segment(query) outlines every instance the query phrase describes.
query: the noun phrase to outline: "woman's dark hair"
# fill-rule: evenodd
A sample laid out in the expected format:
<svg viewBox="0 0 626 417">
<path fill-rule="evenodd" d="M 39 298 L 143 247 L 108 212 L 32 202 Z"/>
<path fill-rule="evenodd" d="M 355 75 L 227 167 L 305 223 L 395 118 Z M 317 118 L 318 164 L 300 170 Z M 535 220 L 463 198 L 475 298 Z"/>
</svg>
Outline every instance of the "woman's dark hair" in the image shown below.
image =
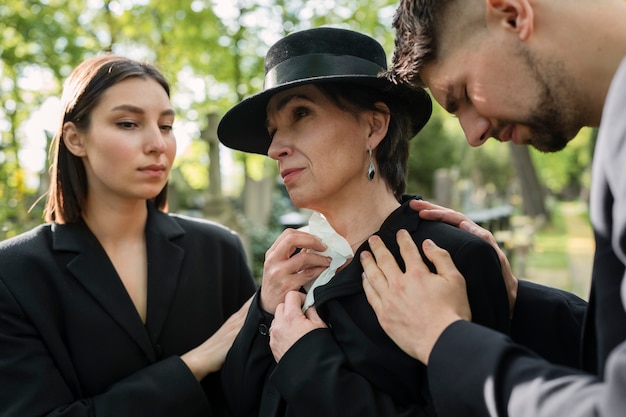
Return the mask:
<svg viewBox="0 0 626 417">
<path fill-rule="evenodd" d="M 170 92 L 169 85 L 161 73 L 152 65 L 113 55 L 103 55 L 83 61 L 68 77 L 64 85 L 62 99 L 63 115 L 50 149 L 53 159 L 50 169 L 50 183 L 44 215 L 46 222 L 71 223 L 81 221 L 88 191 L 87 177 L 84 165 L 80 157 L 73 155 L 64 144 L 63 135 L 63 125 L 68 122 L 73 122 L 79 130 L 85 131 L 89 128 L 92 110 L 99 104 L 101 96 L 107 89 L 124 80 L 133 77 L 150 78 L 161 84 L 169 98 Z M 167 184 L 152 201 L 159 210 L 167 209 Z"/>
<path fill-rule="evenodd" d="M 378 173 L 384 180 L 399 202 L 406 188 L 407 165 L 409 150 L 409 141 L 412 137 L 412 120 L 410 107 L 403 101 L 382 91 L 375 88 L 351 85 L 347 83 L 316 83 L 315 85 L 325 94 L 341 109 L 356 114 L 365 110 L 373 110 L 382 111 L 376 104 L 382 102 L 388 106 L 391 116 L 388 130 L 385 137 L 373 152 L 378 168 Z"/>
</svg>

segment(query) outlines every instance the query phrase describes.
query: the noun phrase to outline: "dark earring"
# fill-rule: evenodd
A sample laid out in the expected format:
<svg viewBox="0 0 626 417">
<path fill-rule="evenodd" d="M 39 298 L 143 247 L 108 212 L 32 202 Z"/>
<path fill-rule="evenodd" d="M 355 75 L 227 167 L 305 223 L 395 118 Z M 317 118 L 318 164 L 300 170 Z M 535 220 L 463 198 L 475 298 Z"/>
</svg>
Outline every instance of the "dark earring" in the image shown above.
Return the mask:
<svg viewBox="0 0 626 417">
<path fill-rule="evenodd" d="M 372 154 L 372 150 L 370 147 L 369 152 L 369 165 L 367 173 L 367 177 L 369 181 L 373 181 L 376 171 L 375 172 L 375 167 L 373 163 Z"/>
</svg>

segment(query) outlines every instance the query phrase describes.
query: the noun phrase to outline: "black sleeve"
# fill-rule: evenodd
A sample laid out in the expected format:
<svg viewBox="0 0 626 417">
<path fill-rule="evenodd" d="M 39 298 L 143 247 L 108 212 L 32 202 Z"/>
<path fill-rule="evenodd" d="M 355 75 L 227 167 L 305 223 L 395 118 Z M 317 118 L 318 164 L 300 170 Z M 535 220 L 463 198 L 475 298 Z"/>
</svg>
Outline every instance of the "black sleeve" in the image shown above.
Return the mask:
<svg viewBox="0 0 626 417">
<path fill-rule="evenodd" d="M 472 321 L 506 334 L 510 334 L 510 318 L 508 298 L 499 260 L 495 251 L 489 244 L 481 239 L 473 238 L 458 240 L 465 243 L 451 249 L 451 255 L 454 262 L 459 271 L 465 278 L 468 297 L 472 314 Z"/>
<path fill-rule="evenodd" d="M 552 415 L 578 417 L 605 416 L 622 416 L 624 409 L 624 378 L 618 375 L 626 368 L 626 344 L 616 351 L 609 364 L 609 377 L 605 383 L 599 382 L 596 377 L 575 369 L 549 363 L 531 351 L 515 343 L 507 336 L 475 324 L 460 320 L 447 327 L 435 344 L 429 360 L 428 373 L 435 407 L 440 417 L 508 416 L 513 417 L 545 416 Z"/>
<path fill-rule="evenodd" d="M 258 416 L 264 384 L 268 374 L 276 364 L 269 346 L 269 329 L 273 316 L 263 311 L 260 305 L 260 288 L 256 294 L 242 328 L 229 351 L 221 372 L 223 389 L 229 409 L 234 417 L 249 417 Z"/>
<path fill-rule="evenodd" d="M 580 359 L 583 321 L 587 308 L 587 303 L 582 299 L 571 293 L 520 279 L 515 309 L 513 315 L 511 335 L 514 341 L 530 349 L 552 363 L 573 367 L 580 368 Z"/>
</svg>

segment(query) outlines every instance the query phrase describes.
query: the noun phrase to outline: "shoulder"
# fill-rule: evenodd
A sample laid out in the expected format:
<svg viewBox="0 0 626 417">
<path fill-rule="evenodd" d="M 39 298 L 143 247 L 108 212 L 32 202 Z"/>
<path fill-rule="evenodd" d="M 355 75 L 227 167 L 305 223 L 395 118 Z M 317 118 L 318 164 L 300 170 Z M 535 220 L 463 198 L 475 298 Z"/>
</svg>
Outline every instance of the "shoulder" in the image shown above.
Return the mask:
<svg viewBox="0 0 626 417">
<path fill-rule="evenodd" d="M 51 224 L 44 224 L 22 233 L 16 236 L 12 237 L 0 242 L 0 258 L 3 259 L 9 256 L 13 256 L 20 253 L 27 252 L 36 252 L 42 248 L 42 246 L 47 246 L 51 236 Z"/>
<path fill-rule="evenodd" d="M 483 239 L 473 234 L 446 223 L 439 221 L 422 220 L 422 224 L 420 228 L 419 233 L 424 236 L 433 240 L 437 245 L 450 251 L 463 249 L 484 250 L 493 250 L 490 244 Z"/>
<path fill-rule="evenodd" d="M 0 242 L 0 278 L 5 284 L 8 280 L 25 281 L 25 278 L 42 278 L 48 270 L 53 267 L 54 263 L 52 255 L 52 233 L 50 224 L 42 225 L 16 236 Z"/>
<path fill-rule="evenodd" d="M 603 163 L 612 161 L 616 164 L 615 167 L 619 167 L 623 161 L 622 157 L 626 151 L 626 120 L 623 116 L 623 109 L 626 104 L 626 57 L 625 57 L 613 78 L 603 107 L 602 118 L 599 129 L 594 158 L 596 153 L 603 157 Z"/>
<path fill-rule="evenodd" d="M 183 232 L 182 234 L 187 241 L 204 242 L 209 242 L 233 245 L 239 247 L 241 244 L 241 239 L 237 232 L 226 226 L 210 220 L 179 214 L 167 214 L 167 216 L 181 228 Z"/>
<path fill-rule="evenodd" d="M 381 228 L 380 232 L 387 244 L 392 244 L 395 248 L 395 233 L 400 229 L 406 229 L 411 235 L 418 246 L 426 239 L 431 239 L 439 246 L 447 250 L 453 255 L 460 251 L 465 252 L 469 251 L 490 252 L 496 253 L 488 242 L 473 234 L 441 221 L 424 220 L 420 217 L 418 212 L 409 207 L 408 201 L 416 197 L 405 197 L 400 208 L 390 215 Z"/>
<path fill-rule="evenodd" d="M 617 103 L 626 101 L 626 55 L 622 61 L 615 74 L 611 82 L 608 94 L 606 100 L 607 102 L 616 104 Z"/>
<path fill-rule="evenodd" d="M 549 310 L 553 313 L 557 310 L 563 310 L 572 315 L 578 318 L 585 311 L 588 305 L 587 301 L 570 292 L 529 281 L 519 279 L 519 283 L 517 296 L 516 309 L 522 309 L 525 305 L 530 309 L 536 309 L 538 305 L 546 305 Z"/>
<path fill-rule="evenodd" d="M 236 232 L 226 226 L 211 220 L 175 213 L 166 214 L 186 231 L 191 232 L 197 231 L 202 232 L 207 232 L 228 235 L 236 235 Z"/>
</svg>

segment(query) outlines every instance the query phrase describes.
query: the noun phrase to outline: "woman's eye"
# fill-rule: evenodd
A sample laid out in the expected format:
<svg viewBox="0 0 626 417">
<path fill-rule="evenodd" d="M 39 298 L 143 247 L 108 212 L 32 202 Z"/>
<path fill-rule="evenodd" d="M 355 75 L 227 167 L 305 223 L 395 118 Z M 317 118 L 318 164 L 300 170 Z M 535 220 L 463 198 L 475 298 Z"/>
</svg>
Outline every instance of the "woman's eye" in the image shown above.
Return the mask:
<svg viewBox="0 0 626 417">
<path fill-rule="evenodd" d="M 121 122 L 117 122 L 117 125 L 122 128 L 125 129 L 130 129 L 136 127 L 137 125 L 136 123 L 129 121 L 119 121 Z"/>
<path fill-rule="evenodd" d="M 301 107 L 299 107 L 294 109 L 294 117 L 297 119 L 304 117 L 309 114 L 309 110 L 307 108 Z"/>
<path fill-rule="evenodd" d="M 173 130 L 173 126 L 171 125 L 162 125 L 160 128 L 161 130 L 166 131 L 168 132 Z"/>
</svg>

